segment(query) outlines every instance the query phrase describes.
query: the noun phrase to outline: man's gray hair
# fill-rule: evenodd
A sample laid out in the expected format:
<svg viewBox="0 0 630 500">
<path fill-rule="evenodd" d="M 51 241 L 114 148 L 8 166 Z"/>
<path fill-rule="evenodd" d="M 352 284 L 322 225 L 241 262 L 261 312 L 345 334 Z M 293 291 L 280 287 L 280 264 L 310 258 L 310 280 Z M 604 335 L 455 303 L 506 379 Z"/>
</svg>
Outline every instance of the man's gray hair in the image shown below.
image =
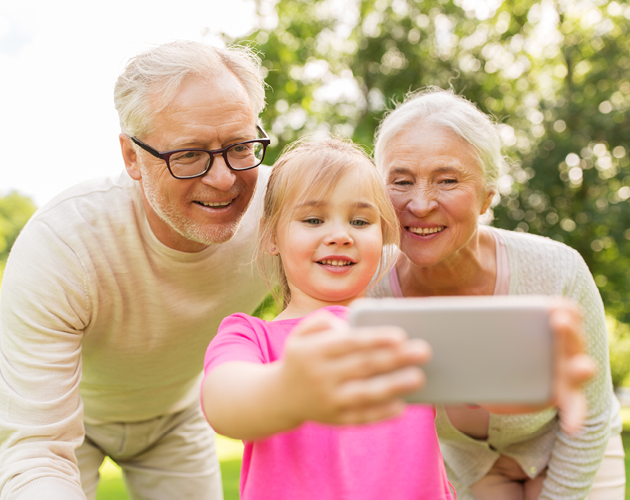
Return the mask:
<svg viewBox="0 0 630 500">
<path fill-rule="evenodd" d="M 407 127 L 423 124 L 444 128 L 453 132 L 463 140 L 473 146 L 483 172 L 486 187 L 496 189 L 500 174 L 505 161 L 501 151 L 502 143 L 496 124 L 490 117 L 481 111 L 471 102 L 449 90 L 445 90 L 435 87 L 428 87 L 419 91 L 409 93 L 401 103 L 382 120 L 376 132 L 374 156 L 377 167 L 382 172 L 383 158 L 388 145 L 397 134 Z"/>
<path fill-rule="evenodd" d="M 216 76 L 227 69 L 233 73 L 242 83 L 248 95 L 253 112 L 257 117 L 265 106 L 265 84 L 260 71 L 260 58 L 249 48 L 241 46 L 232 46 L 225 48 L 218 48 L 199 42 L 182 40 L 168 43 L 155 47 L 130 59 L 115 85 L 114 94 L 115 107 L 118 113 L 122 132 L 132 136 L 143 136 L 152 130 L 152 116 L 165 108 L 171 103 L 185 79 L 191 76 L 208 77 Z"/>
</svg>

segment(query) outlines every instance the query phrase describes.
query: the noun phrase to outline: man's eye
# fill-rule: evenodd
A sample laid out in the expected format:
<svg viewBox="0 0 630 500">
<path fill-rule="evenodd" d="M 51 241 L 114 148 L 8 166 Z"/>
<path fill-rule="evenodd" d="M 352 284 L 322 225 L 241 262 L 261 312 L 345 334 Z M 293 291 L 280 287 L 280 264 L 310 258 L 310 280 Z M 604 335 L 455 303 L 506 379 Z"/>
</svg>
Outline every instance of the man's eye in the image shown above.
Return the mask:
<svg viewBox="0 0 630 500">
<path fill-rule="evenodd" d="M 199 152 L 191 151 L 187 151 L 179 153 L 178 153 L 174 155 L 171 157 L 171 161 L 193 161 L 197 159 L 201 156 Z"/>
<path fill-rule="evenodd" d="M 441 181 L 442 183 L 447 184 L 456 184 L 458 182 L 457 179 L 451 178 L 447 179 L 445 179 Z"/>
<path fill-rule="evenodd" d="M 411 185 L 411 182 L 407 180 L 396 180 L 391 183 L 397 186 L 402 186 Z"/>
</svg>

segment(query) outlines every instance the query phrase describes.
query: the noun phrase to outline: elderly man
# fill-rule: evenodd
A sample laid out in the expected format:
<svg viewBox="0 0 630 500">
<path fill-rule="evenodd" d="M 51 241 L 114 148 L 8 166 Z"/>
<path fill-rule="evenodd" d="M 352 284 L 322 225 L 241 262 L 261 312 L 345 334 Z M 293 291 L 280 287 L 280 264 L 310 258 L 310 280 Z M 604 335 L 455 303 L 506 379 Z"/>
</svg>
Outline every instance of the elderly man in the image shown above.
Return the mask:
<svg viewBox="0 0 630 500">
<path fill-rule="evenodd" d="M 253 311 L 266 293 L 264 284 L 253 272 L 250 262 L 263 189 L 255 187 L 265 182 L 269 170 L 260 166 L 269 140 L 256 123 L 264 104 L 264 84 L 259 74 L 259 60 L 245 49 L 218 49 L 194 42 L 174 42 L 150 50 L 131 60 L 115 85 L 115 102 L 121 125 L 120 142 L 126 170 L 119 178 L 91 181 L 70 189 L 39 210 L 22 232 L 12 251 L 4 277 L 0 315 L 0 486 L 2 499 L 71 499 L 95 498 L 101 462 L 108 455 L 122 466 L 128 489 L 133 499 L 222 499 L 220 472 L 214 449 L 214 437 L 199 408 L 199 379 L 205 350 L 223 317 L 237 311 Z M 71 140 L 61 154 L 65 161 L 90 161 L 73 157 Z"/>
</svg>

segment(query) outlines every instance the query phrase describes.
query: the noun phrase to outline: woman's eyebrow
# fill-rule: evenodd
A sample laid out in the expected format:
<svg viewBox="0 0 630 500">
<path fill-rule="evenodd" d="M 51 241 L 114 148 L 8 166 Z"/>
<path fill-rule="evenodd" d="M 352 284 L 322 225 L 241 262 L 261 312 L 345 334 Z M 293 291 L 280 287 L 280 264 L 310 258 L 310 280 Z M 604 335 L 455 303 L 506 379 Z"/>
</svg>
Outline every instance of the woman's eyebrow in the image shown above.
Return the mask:
<svg viewBox="0 0 630 500">
<path fill-rule="evenodd" d="M 411 173 L 411 169 L 404 167 L 394 167 L 389 170 L 388 174 L 390 175 L 395 174 L 409 174 Z"/>
</svg>

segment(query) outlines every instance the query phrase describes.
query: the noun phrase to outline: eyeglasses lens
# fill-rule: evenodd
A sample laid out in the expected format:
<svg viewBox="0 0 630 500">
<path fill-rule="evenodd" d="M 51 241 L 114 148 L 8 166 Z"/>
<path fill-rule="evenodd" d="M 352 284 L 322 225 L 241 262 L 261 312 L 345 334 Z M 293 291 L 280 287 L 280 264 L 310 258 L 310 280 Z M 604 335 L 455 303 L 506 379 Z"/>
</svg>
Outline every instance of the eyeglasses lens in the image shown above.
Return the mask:
<svg viewBox="0 0 630 500">
<path fill-rule="evenodd" d="M 257 165 L 262 161 L 263 153 L 263 147 L 262 143 L 256 142 L 243 144 L 236 144 L 227 150 L 227 156 L 229 165 L 233 168 L 237 170 L 250 168 Z"/>
<path fill-rule="evenodd" d="M 209 163 L 213 160 L 209 153 L 197 151 L 180 151 L 170 157 L 169 162 L 171 171 L 175 176 L 184 178 L 197 176 L 205 172 L 208 168 Z M 244 144 L 235 144 L 226 151 L 227 161 L 230 167 L 235 170 L 239 170 L 248 169 L 259 165 L 262 161 L 264 153 L 264 147 L 262 143 L 256 142 Z"/>
</svg>

